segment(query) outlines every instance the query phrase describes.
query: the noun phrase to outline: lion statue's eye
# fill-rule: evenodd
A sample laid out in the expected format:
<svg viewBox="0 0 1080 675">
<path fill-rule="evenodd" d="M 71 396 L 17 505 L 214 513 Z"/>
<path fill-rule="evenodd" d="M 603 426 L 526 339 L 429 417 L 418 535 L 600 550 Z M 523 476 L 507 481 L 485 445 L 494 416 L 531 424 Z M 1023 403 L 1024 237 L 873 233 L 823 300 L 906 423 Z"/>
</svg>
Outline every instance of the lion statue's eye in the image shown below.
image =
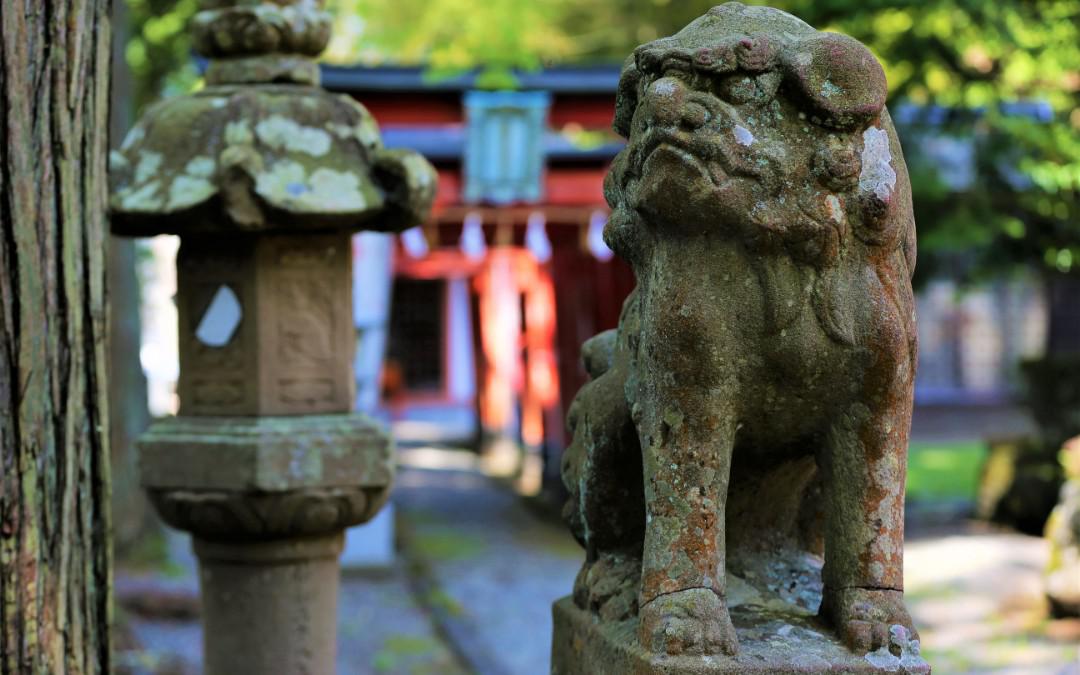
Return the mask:
<svg viewBox="0 0 1080 675">
<path fill-rule="evenodd" d="M 851 188 L 857 180 L 857 176 L 861 170 L 861 161 L 859 155 L 851 148 L 846 146 L 824 147 L 816 153 L 814 159 L 814 168 L 822 183 L 836 190 L 846 190 Z"/>
<path fill-rule="evenodd" d="M 740 71 L 728 76 L 716 78 L 713 90 L 718 97 L 735 105 L 742 105 L 746 104 L 761 105 L 770 101 L 775 97 L 782 76 L 777 71 L 771 71 L 756 75 Z"/>
<path fill-rule="evenodd" d="M 711 120 L 711 115 L 706 106 L 698 102 L 691 101 L 685 104 L 681 113 L 681 125 L 690 129 L 697 129 L 706 125 Z"/>
<path fill-rule="evenodd" d="M 731 76 L 719 78 L 715 88 L 718 95 L 724 100 L 734 104 L 743 104 L 752 100 L 757 93 L 757 89 L 754 78 L 744 73 L 738 73 Z"/>
<path fill-rule="evenodd" d="M 686 78 L 692 76 L 694 72 L 692 62 L 680 55 L 669 57 L 664 59 L 660 66 L 660 77 L 675 77 Z"/>
</svg>

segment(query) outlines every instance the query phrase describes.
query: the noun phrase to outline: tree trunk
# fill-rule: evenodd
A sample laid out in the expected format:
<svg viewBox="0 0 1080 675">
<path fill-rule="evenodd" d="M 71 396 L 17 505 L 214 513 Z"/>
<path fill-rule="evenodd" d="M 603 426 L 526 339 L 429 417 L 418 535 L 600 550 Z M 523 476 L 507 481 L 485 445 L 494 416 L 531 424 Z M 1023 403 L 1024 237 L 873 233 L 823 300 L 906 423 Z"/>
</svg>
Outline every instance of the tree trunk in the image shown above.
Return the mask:
<svg viewBox="0 0 1080 675">
<path fill-rule="evenodd" d="M 0 673 L 106 673 L 110 671 L 110 550 L 108 418 L 105 354 L 106 148 L 110 44 L 109 0 L 2 0 L 0 10 L 0 375 Z"/>
</svg>

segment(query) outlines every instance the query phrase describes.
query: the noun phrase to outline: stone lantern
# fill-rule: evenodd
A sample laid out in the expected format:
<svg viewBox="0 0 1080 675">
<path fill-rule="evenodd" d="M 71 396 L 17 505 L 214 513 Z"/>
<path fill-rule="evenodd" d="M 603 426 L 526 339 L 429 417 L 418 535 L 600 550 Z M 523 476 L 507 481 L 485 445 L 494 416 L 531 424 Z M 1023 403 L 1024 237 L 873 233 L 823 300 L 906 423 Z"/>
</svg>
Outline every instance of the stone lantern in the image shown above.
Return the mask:
<svg viewBox="0 0 1080 675">
<path fill-rule="evenodd" d="M 314 58 L 329 41 L 330 18 L 315 0 L 204 0 L 192 24 L 195 48 L 208 60 L 205 89 L 151 106 L 111 159 L 113 232 L 133 236 L 179 234 L 178 279 L 180 416 L 157 422 L 139 442 L 141 481 L 165 522 L 191 533 L 199 560 L 204 612 L 205 671 L 211 675 L 254 673 L 331 673 L 334 669 L 338 558 L 344 528 L 370 520 L 385 501 L 394 475 L 389 437 L 364 416 L 351 412 L 354 393 L 350 233 L 360 230 L 398 231 L 422 223 L 431 207 L 437 181 L 433 168 L 417 153 L 383 149 L 375 120 L 360 103 L 322 90 Z"/>
</svg>

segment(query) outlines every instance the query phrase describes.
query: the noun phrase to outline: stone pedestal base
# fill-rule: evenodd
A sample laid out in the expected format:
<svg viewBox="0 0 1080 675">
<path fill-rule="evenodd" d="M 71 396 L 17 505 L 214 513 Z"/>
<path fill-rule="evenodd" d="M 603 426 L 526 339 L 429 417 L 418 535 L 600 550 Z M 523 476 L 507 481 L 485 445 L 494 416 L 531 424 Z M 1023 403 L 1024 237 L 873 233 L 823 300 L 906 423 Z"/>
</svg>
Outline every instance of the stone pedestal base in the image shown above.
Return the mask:
<svg viewBox="0 0 1080 675">
<path fill-rule="evenodd" d="M 340 414 L 299 417 L 179 417 L 156 422 L 140 441 L 141 481 L 164 522 L 192 534 L 200 564 L 206 675 L 329 675 L 335 672 L 338 565 L 345 528 L 371 520 L 386 500 L 393 477 L 393 455 L 388 437 L 362 414 Z"/>
<path fill-rule="evenodd" d="M 281 675 L 326 674 L 335 672 L 336 640 L 336 602 L 339 584 L 338 556 L 342 547 L 342 533 L 327 536 L 256 543 L 233 544 L 195 540 L 195 550 L 200 562 L 200 577 L 204 622 L 204 668 L 206 675 Z"/>
<path fill-rule="evenodd" d="M 564 597 L 553 606 L 554 628 L 551 671 L 553 675 L 771 675 L 817 673 L 856 674 L 889 672 L 929 674 L 931 670 L 924 660 L 908 657 L 905 664 L 895 657 L 874 663 L 874 655 L 863 657 L 853 654 L 812 618 L 774 608 L 738 607 L 730 610 L 740 642 L 740 653 L 737 657 L 715 656 L 657 656 L 641 648 L 636 639 L 637 621 L 632 619 L 617 623 L 603 623 L 595 616 L 576 607 L 571 597 Z"/>
</svg>

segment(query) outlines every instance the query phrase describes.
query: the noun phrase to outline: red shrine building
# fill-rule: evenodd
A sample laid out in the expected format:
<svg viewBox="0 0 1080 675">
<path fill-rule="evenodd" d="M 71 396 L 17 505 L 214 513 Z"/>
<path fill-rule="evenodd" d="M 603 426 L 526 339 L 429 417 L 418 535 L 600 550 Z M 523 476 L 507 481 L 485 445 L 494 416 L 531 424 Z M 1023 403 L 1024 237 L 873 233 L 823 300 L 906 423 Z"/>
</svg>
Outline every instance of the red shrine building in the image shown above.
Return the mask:
<svg viewBox="0 0 1080 675">
<path fill-rule="evenodd" d="M 431 82 L 415 68 L 323 68 L 323 85 L 363 102 L 379 123 L 385 146 L 418 150 L 436 166 L 440 180 L 432 220 L 389 241 L 361 240 L 357 247 L 392 247 L 392 287 L 381 327 L 378 308 L 368 325 L 358 319 L 360 338 L 358 374 L 363 399 L 363 360 L 383 366 L 368 398 L 393 419 L 453 428 L 474 440 L 506 436 L 543 455 L 545 477 L 557 480 L 560 454 L 568 441 L 564 422 L 566 407 L 587 377 L 580 363 L 580 343 L 599 332 L 616 326 L 623 300 L 633 287 L 632 271 L 603 244 L 602 231 L 608 212 L 602 193 L 603 178 L 622 141 L 610 131 L 619 68 L 554 68 L 518 76 L 519 89 L 512 92 L 476 92 L 473 76 Z M 359 263 L 357 296 L 369 295 L 379 282 Z M 371 259 L 389 257 L 377 250 Z"/>
</svg>

